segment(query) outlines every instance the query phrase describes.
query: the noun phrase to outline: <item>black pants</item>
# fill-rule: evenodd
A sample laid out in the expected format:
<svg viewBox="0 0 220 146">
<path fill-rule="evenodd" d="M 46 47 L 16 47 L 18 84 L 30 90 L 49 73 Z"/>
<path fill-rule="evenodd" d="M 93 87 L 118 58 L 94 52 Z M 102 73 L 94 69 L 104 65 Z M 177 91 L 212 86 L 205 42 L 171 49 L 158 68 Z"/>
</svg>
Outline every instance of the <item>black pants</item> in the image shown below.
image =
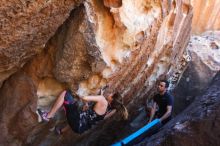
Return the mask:
<svg viewBox="0 0 220 146">
<path fill-rule="evenodd" d="M 87 130 L 91 127 L 88 121 L 88 118 L 87 113 L 80 110 L 78 101 L 72 95 L 68 90 L 64 98 L 64 107 L 68 123 L 74 132 L 82 134 L 80 133 L 82 133 Z"/>
</svg>

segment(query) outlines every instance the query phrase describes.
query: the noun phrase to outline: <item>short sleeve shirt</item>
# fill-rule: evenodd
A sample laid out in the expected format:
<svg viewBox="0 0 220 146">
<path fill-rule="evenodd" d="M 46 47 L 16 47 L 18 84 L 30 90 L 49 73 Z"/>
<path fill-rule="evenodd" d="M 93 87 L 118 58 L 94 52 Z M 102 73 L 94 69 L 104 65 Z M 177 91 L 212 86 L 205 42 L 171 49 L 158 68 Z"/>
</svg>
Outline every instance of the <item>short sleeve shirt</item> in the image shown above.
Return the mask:
<svg viewBox="0 0 220 146">
<path fill-rule="evenodd" d="M 157 112 L 158 116 L 157 114 L 158 118 L 160 118 L 165 114 L 167 110 L 167 106 L 173 106 L 173 96 L 171 95 L 167 92 L 166 91 L 164 95 L 156 94 L 153 98 L 154 102 L 156 102 L 157 106 L 158 104 L 159 110 Z"/>
</svg>

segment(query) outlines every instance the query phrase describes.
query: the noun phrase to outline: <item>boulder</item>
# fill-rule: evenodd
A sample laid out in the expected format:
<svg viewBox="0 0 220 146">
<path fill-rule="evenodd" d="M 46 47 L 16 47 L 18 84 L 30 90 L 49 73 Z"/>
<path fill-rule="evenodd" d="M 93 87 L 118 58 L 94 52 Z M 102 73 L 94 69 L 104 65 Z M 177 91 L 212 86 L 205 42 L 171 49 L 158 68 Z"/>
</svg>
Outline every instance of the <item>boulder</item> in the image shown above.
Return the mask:
<svg viewBox="0 0 220 146">
<path fill-rule="evenodd" d="M 188 65 L 179 82 L 178 86 L 174 89 L 173 93 L 175 97 L 175 105 L 174 109 L 176 114 L 179 113 L 188 105 L 194 100 L 194 97 L 199 95 L 203 93 L 206 88 L 207 88 L 218 71 L 220 71 L 220 34 L 218 31 L 214 31 L 210 32 L 206 32 L 199 36 L 196 35 L 192 36 L 188 45 L 187 49 L 191 57 L 191 60 Z"/>
<path fill-rule="evenodd" d="M 196 97 L 194 102 L 188 107 L 180 114 L 173 119 L 166 125 L 160 130 L 160 132 L 154 135 L 149 138 L 147 138 L 142 142 L 136 145 L 142 146 L 140 145 L 153 146 L 161 146 L 159 145 L 168 146 L 182 146 L 187 145 L 194 146 L 198 145 L 202 146 L 213 145 L 219 145 L 220 143 L 219 135 L 220 135 L 219 128 L 220 130 L 220 73 L 218 72 L 216 76 L 210 85 L 205 92 L 201 95 Z"/>
</svg>

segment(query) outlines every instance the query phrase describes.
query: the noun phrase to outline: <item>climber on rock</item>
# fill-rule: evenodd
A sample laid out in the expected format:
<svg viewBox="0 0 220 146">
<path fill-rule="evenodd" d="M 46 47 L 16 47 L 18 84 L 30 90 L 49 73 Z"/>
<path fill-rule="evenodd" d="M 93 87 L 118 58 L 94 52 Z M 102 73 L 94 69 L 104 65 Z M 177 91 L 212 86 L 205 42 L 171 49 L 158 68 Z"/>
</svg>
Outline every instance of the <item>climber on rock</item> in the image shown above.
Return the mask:
<svg viewBox="0 0 220 146">
<path fill-rule="evenodd" d="M 165 80 L 161 80 L 159 83 L 158 88 L 157 87 L 158 92 L 153 98 L 153 106 L 150 111 L 150 117 L 149 122 L 150 122 L 155 118 L 159 118 L 159 119 L 163 125 L 169 121 L 172 117 L 173 101 L 173 96 L 169 94 L 167 90 L 169 86 L 169 82 Z"/>
<path fill-rule="evenodd" d="M 107 118 L 114 114 L 117 111 L 121 110 L 125 119 L 129 118 L 128 117 L 128 113 L 126 107 L 120 102 L 120 98 L 122 98 L 119 93 L 115 93 L 110 95 L 106 97 L 103 95 L 103 91 L 101 91 L 101 95 L 90 96 L 86 96 L 78 97 L 80 99 L 87 102 L 94 102 L 93 106 L 91 106 L 87 108 L 80 108 L 76 94 L 73 95 L 70 90 L 64 90 L 57 99 L 49 112 L 44 112 L 40 110 L 38 110 L 43 121 L 49 122 L 50 120 L 55 114 L 60 107 L 64 106 L 64 109 L 66 114 L 67 122 L 74 132 L 78 133 L 82 133 L 89 129 L 95 124 L 99 121 Z M 65 130 L 61 129 L 60 129 L 59 133 L 61 133 Z"/>
</svg>

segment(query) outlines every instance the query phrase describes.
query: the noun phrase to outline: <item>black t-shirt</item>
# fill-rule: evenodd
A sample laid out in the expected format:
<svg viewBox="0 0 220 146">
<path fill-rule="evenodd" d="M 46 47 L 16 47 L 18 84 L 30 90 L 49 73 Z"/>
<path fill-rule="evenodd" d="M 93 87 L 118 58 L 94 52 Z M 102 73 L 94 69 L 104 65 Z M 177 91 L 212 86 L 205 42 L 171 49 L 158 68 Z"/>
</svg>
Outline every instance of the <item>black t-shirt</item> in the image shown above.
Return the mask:
<svg viewBox="0 0 220 146">
<path fill-rule="evenodd" d="M 156 94 L 153 98 L 154 102 L 156 102 L 157 106 L 158 104 L 159 110 L 158 109 L 157 114 L 158 118 L 160 118 L 165 114 L 167 110 L 167 106 L 172 106 L 173 108 L 173 96 L 171 95 L 167 92 L 166 91 L 164 95 Z"/>
</svg>

